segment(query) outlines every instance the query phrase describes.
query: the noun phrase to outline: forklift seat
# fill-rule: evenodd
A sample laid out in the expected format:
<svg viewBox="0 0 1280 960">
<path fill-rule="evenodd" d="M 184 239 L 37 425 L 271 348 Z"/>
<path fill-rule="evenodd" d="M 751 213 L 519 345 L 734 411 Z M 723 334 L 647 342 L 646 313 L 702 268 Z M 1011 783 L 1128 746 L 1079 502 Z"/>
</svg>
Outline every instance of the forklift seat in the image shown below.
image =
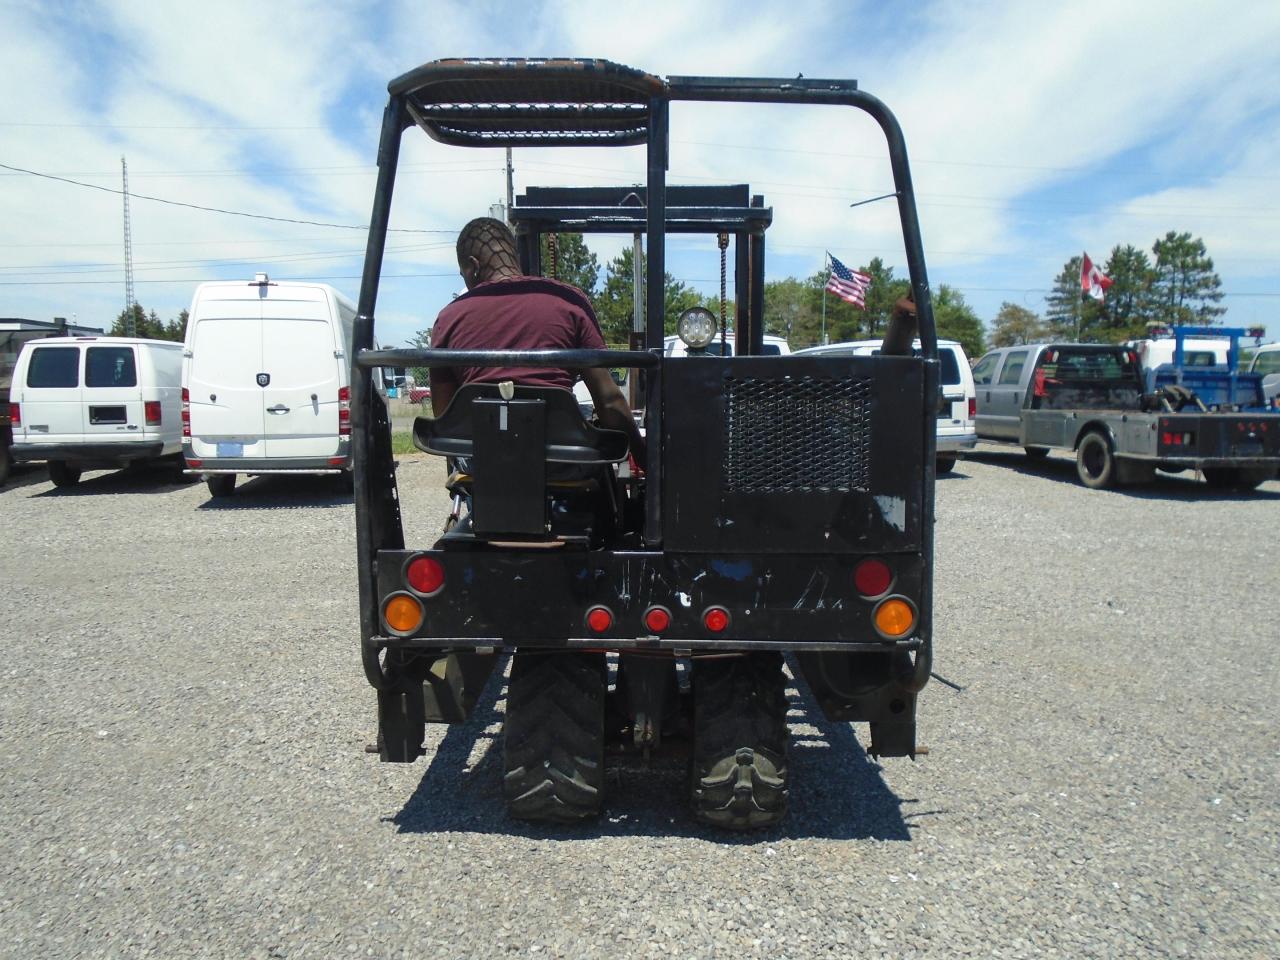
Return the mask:
<svg viewBox="0 0 1280 960">
<path fill-rule="evenodd" d="M 628 437 L 619 431 L 598 428 L 584 421 L 576 400 L 570 391 L 551 387 L 515 386 L 509 403 L 528 407 L 541 403 L 544 425 L 543 459 L 550 464 L 601 465 L 625 460 L 628 450 Z M 494 383 L 471 383 L 459 389 L 442 415 L 436 419 L 417 417 L 413 429 L 414 446 L 430 454 L 474 461 L 479 406 L 491 409 L 508 403 L 502 397 L 499 385 Z"/>
</svg>

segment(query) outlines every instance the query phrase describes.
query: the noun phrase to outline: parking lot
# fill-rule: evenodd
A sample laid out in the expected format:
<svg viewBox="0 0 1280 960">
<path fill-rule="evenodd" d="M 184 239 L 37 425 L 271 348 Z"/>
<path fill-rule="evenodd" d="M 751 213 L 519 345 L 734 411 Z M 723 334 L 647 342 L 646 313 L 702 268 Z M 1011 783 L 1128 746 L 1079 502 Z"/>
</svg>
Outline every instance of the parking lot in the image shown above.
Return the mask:
<svg viewBox="0 0 1280 960">
<path fill-rule="evenodd" d="M 1083 489 L 1066 457 L 1031 464 L 1018 453 L 986 446 L 938 483 L 936 668 L 964 692 L 932 682 L 921 697 L 921 760 L 868 760 L 864 728 L 824 721 L 801 688 L 792 692 L 792 811 L 782 829 L 740 837 L 697 826 L 686 813 L 680 769 L 614 768 L 606 818 L 577 830 L 530 827 L 504 819 L 499 768 L 502 685 L 493 681 L 469 725 L 430 729 L 427 756 L 412 766 L 381 764 L 364 750 L 374 736 L 374 699 L 358 664 L 352 503 L 333 482 L 251 479 L 224 502 L 161 474 L 89 473 L 76 488 L 55 491 L 42 468 L 22 467 L 1 494 L 4 649 L 0 726 L 0 956 L 312 957 L 621 956 L 1271 957 L 1280 954 L 1280 588 L 1280 481 L 1246 495 L 1217 493 L 1187 474 L 1115 493 Z M 398 467 L 409 543 L 433 539 L 446 505 L 439 461 L 407 456 Z"/>
</svg>

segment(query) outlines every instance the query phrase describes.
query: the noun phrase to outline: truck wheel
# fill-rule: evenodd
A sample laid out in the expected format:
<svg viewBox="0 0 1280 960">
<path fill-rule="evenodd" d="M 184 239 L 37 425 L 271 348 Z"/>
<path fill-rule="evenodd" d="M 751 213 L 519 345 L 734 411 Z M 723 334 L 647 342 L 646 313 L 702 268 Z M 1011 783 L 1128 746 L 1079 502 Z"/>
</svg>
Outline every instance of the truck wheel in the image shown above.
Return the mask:
<svg viewBox="0 0 1280 960">
<path fill-rule="evenodd" d="M 211 498 L 222 498 L 230 496 L 234 491 L 236 480 L 236 474 L 218 474 L 205 477 L 206 482 Z"/>
<path fill-rule="evenodd" d="M 943 474 L 950 473 L 954 468 L 958 458 L 954 456 L 936 456 L 936 474 Z"/>
<path fill-rule="evenodd" d="M 1037 461 L 1044 460 L 1050 452 L 1049 448 L 1040 446 L 1028 446 L 1023 449 L 1028 460 Z"/>
<path fill-rule="evenodd" d="M 1090 431 L 1081 439 L 1077 451 L 1077 474 L 1084 485 L 1092 489 L 1107 489 L 1115 483 L 1116 465 L 1109 441 L 1105 435 L 1097 431 Z"/>
<path fill-rule="evenodd" d="M 694 712 L 690 786 L 693 809 L 698 820 L 722 828 L 743 830 L 777 824 L 786 814 L 788 796 L 786 754 L 787 742 L 785 680 L 781 653 L 769 652 L 722 659 L 695 659 L 692 674 Z"/>
<path fill-rule="evenodd" d="M 79 482 L 82 474 L 82 468 L 78 465 L 56 460 L 48 462 L 47 467 L 50 478 L 55 486 L 60 488 L 73 486 Z"/>
<path fill-rule="evenodd" d="M 1241 491 L 1250 491 L 1273 476 L 1272 471 L 1266 469 L 1250 468 L 1221 468 L 1205 467 L 1202 472 L 1208 485 L 1216 489 L 1225 489 Z"/>
<path fill-rule="evenodd" d="M 604 716 L 607 682 L 605 654 L 568 652 L 545 653 L 517 652 L 513 657 L 508 690 L 504 728 L 504 793 L 508 814 L 517 819 L 556 823 L 574 823 L 597 816 L 602 810 L 604 779 Z"/>
</svg>

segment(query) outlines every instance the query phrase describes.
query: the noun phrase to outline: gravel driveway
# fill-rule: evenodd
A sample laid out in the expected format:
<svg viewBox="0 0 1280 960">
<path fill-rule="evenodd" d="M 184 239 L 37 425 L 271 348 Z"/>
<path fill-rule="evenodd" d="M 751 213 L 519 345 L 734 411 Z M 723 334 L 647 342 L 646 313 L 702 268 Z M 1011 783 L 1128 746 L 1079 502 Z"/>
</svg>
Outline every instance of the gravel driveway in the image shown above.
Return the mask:
<svg viewBox="0 0 1280 960">
<path fill-rule="evenodd" d="M 1273 957 L 1280 954 L 1280 720 L 1277 643 L 1280 632 L 1280 482 L 1246 496 L 1217 494 L 1185 475 L 1129 492 L 1090 492 L 1076 483 L 1072 462 L 1056 455 L 1039 464 L 987 447 L 938 484 L 938 671 L 965 687 L 963 694 L 932 683 L 922 696 L 920 734 L 931 756 L 876 764 L 864 755 L 865 729 L 823 721 L 804 691 L 793 696 L 793 811 L 780 831 L 731 837 L 696 826 L 684 810 L 680 770 L 613 769 L 608 817 L 580 830 L 550 830 L 506 821 L 499 780 L 501 680 L 494 680 L 468 726 L 431 729 L 428 756 L 413 765 L 383 765 L 363 750 L 374 737 L 373 696 L 358 667 L 352 505 L 328 482 L 247 481 L 227 503 L 211 503 L 205 487 L 122 473 L 91 473 L 71 492 L 55 491 L 41 469 L 23 468 L 1 493 L 4 649 L 0 727 L 0 955 L 8 957 L 263 957 L 682 956 Z M 438 462 L 406 457 L 399 468 L 410 542 L 426 542 L 445 508 Z"/>
</svg>

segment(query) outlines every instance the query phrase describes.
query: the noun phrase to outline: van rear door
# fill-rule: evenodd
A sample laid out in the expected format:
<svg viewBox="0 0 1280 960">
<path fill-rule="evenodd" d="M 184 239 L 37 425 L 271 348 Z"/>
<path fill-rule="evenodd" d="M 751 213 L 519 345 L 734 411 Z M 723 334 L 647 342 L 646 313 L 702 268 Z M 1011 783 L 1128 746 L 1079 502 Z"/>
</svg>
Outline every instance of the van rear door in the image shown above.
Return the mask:
<svg viewBox="0 0 1280 960">
<path fill-rule="evenodd" d="M 208 300 L 201 304 L 192 341 L 188 381 L 192 442 L 191 456 L 195 458 L 259 458 L 265 456 L 262 388 L 256 381 L 257 374 L 263 371 L 262 358 L 261 307 L 256 296 L 252 299 Z"/>
<path fill-rule="evenodd" d="M 145 417 L 138 372 L 139 365 L 135 344 L 89 344 L 84 349 L 83 405 L 83 434 L 93 442 L 140 440 L 145 428 Z"/>
<path fill-rule="evenodd" d="M 21 389 L 22 434 L 26 442 L 37 443 L 45 442 L 54 443 L 79 442 L 84 431 L 85 415 L 82 400 L 81 382 L 82 352 L 80 345 L 67 345 L 53 346 L 31 346 Z"/>
<path fill-rule="evenodd" d="M 269 288 L 263 307 L 262 333 L 263 369 L 271 378 L 262 391 L 265 421 L 266 455 L 274 459 L 313 459 L 340 456 L 339 419 L 340 358 L 342 346 L 335 337 L 336 328 L 325 291 L 318 287 Z"/>
</svg>

